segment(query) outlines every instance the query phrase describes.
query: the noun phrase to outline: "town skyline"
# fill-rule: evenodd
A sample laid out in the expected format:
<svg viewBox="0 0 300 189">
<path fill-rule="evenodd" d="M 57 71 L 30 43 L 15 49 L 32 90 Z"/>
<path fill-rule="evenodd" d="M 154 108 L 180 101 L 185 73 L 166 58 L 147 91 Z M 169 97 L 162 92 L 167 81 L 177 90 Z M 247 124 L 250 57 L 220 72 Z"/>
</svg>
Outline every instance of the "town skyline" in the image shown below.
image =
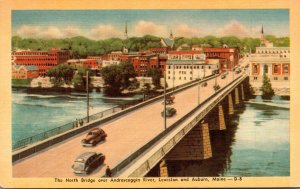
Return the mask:
<svg viewBox="0 0 300 189">
<path fill-rule="evenodd" d="M 22 11 L 12 11 L 12 34 L 25 38 L 63 38 L 81 36 L 97 40 L 113 38 L 124 38 L 125 26 L 127 23 L 128 37 L 140 37 L 146 35 L 152 35 L 160 37 L 168 37 L 171 31 L 175 37 L 203 37 L 209 35 L 213 35 L 218 37 L 227 36 L 236 36 L 241 38 L 248 37 L 259 37 L 260 31 L 263 24 L 266 34 L 281 37 L 289 36 L 289 11 L 285 9 L 278 10 L 91 10 L 85 11 L 81 10 L 45 11 L 30 10 Z"/>
</svg>

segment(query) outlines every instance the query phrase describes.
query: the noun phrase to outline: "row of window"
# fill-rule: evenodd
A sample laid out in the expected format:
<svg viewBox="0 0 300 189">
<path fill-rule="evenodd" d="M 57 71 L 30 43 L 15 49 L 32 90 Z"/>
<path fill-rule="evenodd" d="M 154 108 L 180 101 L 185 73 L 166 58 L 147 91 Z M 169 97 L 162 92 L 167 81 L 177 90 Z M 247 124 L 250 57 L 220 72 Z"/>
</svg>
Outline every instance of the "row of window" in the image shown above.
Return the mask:
<svg viewBox="0 0 300 189">
<path fill-rule="evenodd" d="M 274 81 L 278 80 L 278 77 L 273 77 L 273 80 L 276 80 Z M 255 80 L 259 79 L 257 77 L 253 77 L 254 81 Z M 284 77 L 284 80 L 288 80 L 289 78 L 288 77 Z"/>
<path fill-rule="evenodd" d="M 57 65 L 58 64 L 50 63 L 34 63 L 36 64 L 30 63 L 24 63 L 24 65 L 29 66 L 49 66 L 53 67 Z"/>
<path fill-rule="evenodd" d="M 287 74 L 288 72 L 289 74 L 289 67 L 286 63 L 284 66 L 283 64 L 283 73 Z M 281 66 L 277 65 L 274 65 L 273 69 L 273 73 L 278 74 L 279 72 L 279 67 Z M 254 75 L 255 74 L 259 73 L 258 72 L 258 65 L 254 65 L 253 68 Z M 263 69 L 264 73 L 268 74 L 266 73 L 268 73 L 268 66 L 266 65 L 264 65 Z"/>
<path fill-rule="evenodd" d="M 290 53 L 290 50 L 259 50 L 257 51 L 258 55 L 260 53 L 267 53 L 265 54 L 272 53 Z"/>
<path fill-rule="evenodd" d="M 193 69 L 193 66 L 174 66 L 174 69 L 183 69 L 181 68 L 186 69 Z M 194 66 L 194 69 L 204 69 L 204 67 L 204 66 L 198 66 Z M 211 66 L 205 66 L 206 67 L 208 67 L 208 69 L 211 69 Z M 169 64 L 168 69 L 171 69 L 171 67 Z M 173 69 L 173 66 L 172 67 Z"/>
<path fill-rule="evenodd" d="M 58 60 L 55 58 L 27 58 L 19 57 L 18 56 L 17 61 L 21 60 L 19 61 L 43 61 L 54 60 Z"/>
<path fill-rule="evenodd" d="M 186 80 L 186 77 L 180 77 L 177 79 L 182 80 L 180 79 L 185 80 Z M 176 77 L 173 77 L 174 80 L 176 80 Z M 170 75 L 168 78 L 169 79 L 171 79 Z M 190 77 L 190 80 L 192 80 L 192 77 Z"/>
</svg>

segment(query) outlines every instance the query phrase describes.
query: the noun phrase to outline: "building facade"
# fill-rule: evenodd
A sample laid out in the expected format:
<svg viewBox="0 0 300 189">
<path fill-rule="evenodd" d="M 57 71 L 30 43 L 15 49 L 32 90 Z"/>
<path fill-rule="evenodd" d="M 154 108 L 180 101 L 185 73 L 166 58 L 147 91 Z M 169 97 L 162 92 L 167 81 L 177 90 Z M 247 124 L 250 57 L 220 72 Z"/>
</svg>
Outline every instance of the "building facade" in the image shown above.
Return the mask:
<svg viewBox="0 0 300 189">
<path fill-rule="evenodd" d="M 237 48 L 203 48 L 203 52 L 205 53 L 207 59 L 219 59 L 220 65 L 220 72 L 225 72 L 227 69 L 232 70 L 239 62 L 239 54 Z"/>
<path fill-rule="evenodd" d="M 39 75 L 38 68 L 35 66 L 31 66 L 17 65 L 13 65 L 12 68 L 12 79 L 30 79 L 37 78 Z"/>
<path fill-rule="evenodd" d="M 70 55 L 69 51 L 54 49 L 47 51 L 24 50 L 14 51 L 12 53 L 12 63 L 17 65 L 32 66 L 36 66 L 38 69 L 39 76 L 45 76 L 46 73 L 49 69 L 67 61 L 70 57 Z"/>
<path fill-rule="evenodd" d="M 201 79 L 215 73 L 215 71 L 219 69 L 217 64 L 208 64 L 205 57 L 205 54 L 202 53 L 202 51 L 170 51 L 168 55 L 168 57 L 166 69 L 166 80 L 169 87 L 174 87 L 197 79 Z"/>
</svg>

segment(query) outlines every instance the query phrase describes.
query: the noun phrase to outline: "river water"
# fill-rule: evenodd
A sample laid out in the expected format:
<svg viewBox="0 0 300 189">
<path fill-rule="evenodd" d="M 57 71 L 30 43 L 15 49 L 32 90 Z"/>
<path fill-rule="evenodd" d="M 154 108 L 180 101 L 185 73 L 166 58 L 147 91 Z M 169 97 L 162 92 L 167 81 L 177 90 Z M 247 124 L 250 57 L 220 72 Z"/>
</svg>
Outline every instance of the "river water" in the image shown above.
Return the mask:
<svg viewBox="0 0 300 189">
<path fill-rule="evenodd" d="M 227 131 L 210 131 L 213 157 L 207 160 L 191 161 L 167 161 L 169 176 L 191 177 L 226 176 L 245 176 L 249 177 L 272 176 L 290 176 L 290 170 L 289 120 L 289 101 L 275 97 L 272 101 L 264 102 L 258 97 L 245 103 L 240 107 L 235 109 L 235 115 L 226 120 Z M 159 176 L 159 167 L 158 165 L 146 176 Z"/>
<path fill-rule="evenodd" d="M 211 138 L 213 157 L 207 160 L 195 161 L 169 161 L 168 164 L 170 176 L 289 176 L 290 172 L 289 127 L 289 101 L 283 100 L 276 98 L 268 102 L 264 102 L 258 98 L 249 101 L 239 108 L 235 108 L 235 115 L 226 121 L 227 131 L 211 131 Z M 86 116 L 86 96 L 82 93 L 58 94 L 53 93 L 45 95 L 37 94 L 27 94 L 23 89 L 13 89 L 12 94 L 12 137 L 13 143 L 19 140 L 65 124 L 73 121 L 77 118 L 82 118 Z M 92 92 L 90 96 L 90 108 L 91 114 L 99 112 L 127 102 L 134 99 L 138 98 L 138 96 L 127 98 L 118 99 L 114 98 L 107 98 L 101 93 Z M 150 176 L 158 176 L 159 171 L 158 166 L 147 175 Z"/>
<path fill-rule="evenodd" d="M 78 119 L 86 117 L 87 108 L 86 93 L 72 93 L 64 94 L 58 93 L 36 94 L 28 94 L 25 89 L 14 89 L 12 91 L 12 142 L 14 143 L 17 141 L 34 135 L 63 125 L 67 123 L 72 122 Z M 90 95 L 90 115 L 106 110 L 118 105 L 126 103 L 139 97 L 140 96 L 135 96 L 127 98 L 109 98 L 104 96 L 103 93 L 93 92 Z"/>
</svg>

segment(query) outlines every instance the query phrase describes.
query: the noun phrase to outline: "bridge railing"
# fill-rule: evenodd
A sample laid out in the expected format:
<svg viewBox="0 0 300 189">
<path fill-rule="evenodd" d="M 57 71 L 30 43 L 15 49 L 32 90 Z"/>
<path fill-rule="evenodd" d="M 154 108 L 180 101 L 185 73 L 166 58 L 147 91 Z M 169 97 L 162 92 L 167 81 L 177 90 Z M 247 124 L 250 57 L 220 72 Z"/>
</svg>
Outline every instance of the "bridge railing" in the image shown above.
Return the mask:
<svg viewBox="0 0 300 189">
<path fill-rule="evenodd" d="M 38 134 L 20 140 L 14 143 L 13 142 L 12 149 L 14 151 L 23 148 L 34 143 L 42 141 L 65 132 L 69 131 L 78 127 L 83 126 L 83 125 L 78 126 L 75 121 L 66 124 Z M 94 121 L 118 112 L 136 105 L 144 101 L 160 96 L 163 93 L 158 93 L 154 95 L 149 95 L 146 97 L 147 98 L 134 100 L 128 103 L 116 106 L 106 110 L 89 116 L 89 121 Z M 180 88 L 183 88 L 194 83 L 196 83 L 200 80 L 198 79 L 192 81 L 166 90 L 169 93 L 176 90 Z M 85 118 L 82 118 L 83 124 L 87 124 L 87 117 L 83 117 Z M 207 80 L 215 76 L 209 76 L 204 79 Z"/>
<path fill-rule="evenodd" d="M 145 162 L 132 174 L 129 176 L 138 177 L 142 174 L 138 171 L 145 170 L 149 170 L 151 166 L 156 164 L 160 159 L 162 154 L 164 156 L 171 148 L 173 143 L 177 143 L 185 134 L 186 133 L 190 131 L 190 129 L 202 119 L 203 119 L 206 114 L 221 100 L 228 94 L 226 93 L 221 96 L 216 100 L 208 107 L 203 111 L 185 127 L 174 137 L 173 137 L 171 141 L 167 142 L 162 148 L 155 153 Z M 139 149 L 131 154 L 130 156 L 119 162 L 116 166 L 112 168 L 112 172 L 115 176 L 116 175 L 124 168 L 130 163 L 152 146 L 174 129 L 190 116 L 194 113 L 202 106 L 227 88 L 228 87 L 223 87 L 196 107 L 191 111 L 173 124 L 166 129 Z M 243 76 L 238 76 L 234 81 L 230 82 L 227 86 L 231 85 L 233 83 L 242 77 Z"/>
</svg>

